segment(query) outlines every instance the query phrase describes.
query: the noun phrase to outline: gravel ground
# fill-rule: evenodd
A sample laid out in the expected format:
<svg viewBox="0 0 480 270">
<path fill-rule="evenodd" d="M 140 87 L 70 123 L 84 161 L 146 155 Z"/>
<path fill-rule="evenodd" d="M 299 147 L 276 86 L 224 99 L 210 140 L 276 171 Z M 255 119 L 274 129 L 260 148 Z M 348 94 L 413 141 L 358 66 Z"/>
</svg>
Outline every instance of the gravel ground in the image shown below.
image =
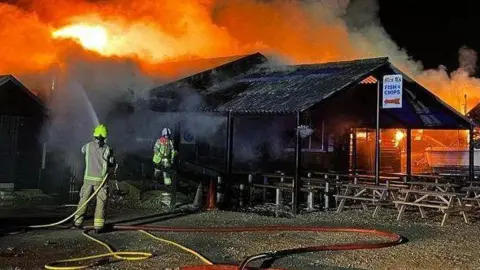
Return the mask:
<svg viewBox="0 0 480 270">
<path fill-rule="evenodd" d="M 450 216 L 443 228 L 439 226 L 441 218 L 438 214 L 427 220 L 420 219 L 418 211 L 406 212 L 402 221 L 396 221 L 397 210 L 383 209 L 376 219 L 371 217 L 371 212 L 352 209 L 340 213 L 330 212 L 322 212 L 305 214 L 292 218 L 267 217 L 252 213 L 214 211 L 187 215 L 163 215 L 152 209 L 127 209 L 110 213 L 109 220 L 114 222 L 131 220 L 123 224 L 137 224 L 146 222 L 158 225 L 191 226 L 229 226 L 252 225 L 256 226 L 285 224 L 291 225 L 342 226 L 370 228 L 392 231 L 400 234 L 410 240 L 405 244 L 390 248 L 370 250 L 322 252 L 293 255 L 274 261 L 271 267 L 290 269 L 480 269 L 480 223 L 465 224 L 460 216 Z M 155 235 L 180 243 L 201 253 L 215 263 L 238 263 L 247 256 L 264 252 L 304 246 L 366 241 L 383 241 L 375 236 L 341 233 L 280 232 L 270 233 L 162 233 L 156 232 Z M 81 231 L 69 230 L 42 230 L 16 235 L 9 235 L 0 238 L 0 269 L 42 269 L 44 264 L 57 260 L 102 253 L 106 250 L 98 244 L 82 236 Z M 100 262 L 94 269 L 160 269 L 203 264 L 198 258 L 177 248 L 150 238 L 139 232 L 109 232 L 96 237 L 106 242 L 119 251 L 142 251 L 154 253 L 154 258 L 142 261 L 117 261 L 109 259 Z M 132 220 L 142 216 L 150 216 L 146 219 Z"/>
</svg>

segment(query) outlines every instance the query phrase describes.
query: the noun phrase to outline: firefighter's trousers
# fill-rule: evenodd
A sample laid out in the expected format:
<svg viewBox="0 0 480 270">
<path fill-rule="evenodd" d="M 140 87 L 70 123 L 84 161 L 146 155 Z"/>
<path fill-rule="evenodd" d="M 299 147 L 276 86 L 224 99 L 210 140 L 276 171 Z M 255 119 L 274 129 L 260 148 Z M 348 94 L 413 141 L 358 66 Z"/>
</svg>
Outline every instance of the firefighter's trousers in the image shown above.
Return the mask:
<svg viewBox="0 0 480 270">
<path fill-rule="evenodd" d="M 161 199 L 162 203 L 168 206 L 172 206 L 172 198 L 177 195 L 172 193 L 174 193 L 173 188 L 172 177 L 173 171 L 171 167 L 165 167 L 160 164 L 155 164 L 154 178 L 158 180 L 161 176 L 163 173 L 163 181 L 165 185 L 166 186 L 162 188 L 163 191 L 161 195 Z"/>
<path fill-rule="evenodd" d="M 170 186 L 172 183 L 172 171 L 170 168 L 166 168 L 160 165 L 157 165 L 156 163 L 155 168 L 154 175 L 155 179 L 159 179 L 161 174 L 163 174 L 163 181 L 165 185 L 166 186 Z"/>
<path fill-rule="evenodd" d="M 105 184 L 96 195 L 96 204 L 94 218 L 94 229 L 102 229 L 105 223 L 104 212 L 105 206 L 107 199 L 107 184 Z M 84 183 L 80 191 L 80 200 L 77 209 L 81 207 L 91 195 L 93 191 L 95 191 L 99 188 L 100 182 L 96 182 L 85 180 L 84 179 Z M 85 214 L 88 206 L 85 206 L 76 214 L 75 219 L 75 225 L 80 226 L 82 225 Z"/>
</svg>

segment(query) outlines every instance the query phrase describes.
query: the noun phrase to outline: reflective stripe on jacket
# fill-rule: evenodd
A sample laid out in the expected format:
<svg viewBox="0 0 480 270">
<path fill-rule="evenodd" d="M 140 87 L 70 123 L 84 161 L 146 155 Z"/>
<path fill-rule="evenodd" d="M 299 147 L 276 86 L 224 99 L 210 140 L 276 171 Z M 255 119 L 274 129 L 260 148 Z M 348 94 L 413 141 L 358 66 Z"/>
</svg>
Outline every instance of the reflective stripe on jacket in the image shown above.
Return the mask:
<svg viewBox="0 0 480 270">
<path fill-rule="evenodd" d="M 102 148 L 95 142 L 90 142 L 82 147 L 82 151 L 85 155 L 85 159 L 86 165 L 84 179 L 94 181 L 102 181 L 105 176 L 107 172 L 109 156 L 110 156 L 110 148 L 105 144 Z"/>
</svg>

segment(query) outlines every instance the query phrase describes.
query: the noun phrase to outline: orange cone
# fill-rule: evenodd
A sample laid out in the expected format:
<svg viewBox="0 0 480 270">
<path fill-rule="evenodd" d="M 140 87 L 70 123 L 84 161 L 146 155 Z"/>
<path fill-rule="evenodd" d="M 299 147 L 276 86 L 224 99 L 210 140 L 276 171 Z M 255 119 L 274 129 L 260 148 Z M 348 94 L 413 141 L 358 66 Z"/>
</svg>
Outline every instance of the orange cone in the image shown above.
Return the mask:
<svg viewBox="0 0 480 270">
<path fill-rule="evenodd" d="M 208 202 L 207 209 L 205 209 L 209 211 L 213 210 L 216 210 L 216 192 L 215 181 L 212 179 L 210 179 L 210 183 L 208 195 Z"/>
</svg>

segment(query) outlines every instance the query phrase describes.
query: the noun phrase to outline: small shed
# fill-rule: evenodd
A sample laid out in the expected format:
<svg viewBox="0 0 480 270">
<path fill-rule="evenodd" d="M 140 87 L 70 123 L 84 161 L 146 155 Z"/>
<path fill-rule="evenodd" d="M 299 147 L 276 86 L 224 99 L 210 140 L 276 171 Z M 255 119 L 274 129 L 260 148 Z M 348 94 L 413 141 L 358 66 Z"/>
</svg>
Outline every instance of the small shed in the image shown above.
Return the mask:
<svg viewBox="0 0 480 270">
<path fill-rule="evenodd" d="M 0 177 L 0 183 L 14 183 L 15 189 L 38 189 L 42 166 L 42 162 L 44 162 L 43 147 L 40 136 L 43 122 L 46 116 L 46 110 L 45 106 L 41 100 L 12 75 L 1 75 L 0 78 Z"/>
</svg>

